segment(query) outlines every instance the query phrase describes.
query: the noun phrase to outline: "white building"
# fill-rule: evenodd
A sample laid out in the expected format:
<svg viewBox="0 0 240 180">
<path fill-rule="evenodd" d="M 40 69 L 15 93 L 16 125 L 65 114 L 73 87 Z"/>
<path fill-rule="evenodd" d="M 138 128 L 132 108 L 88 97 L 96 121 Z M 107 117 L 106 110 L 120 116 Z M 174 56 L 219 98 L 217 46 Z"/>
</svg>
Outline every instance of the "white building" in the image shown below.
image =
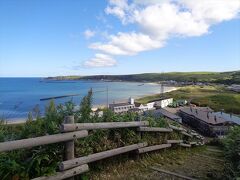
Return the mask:
<svg viewBox="0 0 240 180">
<path fill-rule="evenodd" d="M 155 109 L 154 104 L 156 103 L 154 102 L 149 102 L 151 103 L 143 104 L 139 103 L 135 103 L 135 107 L 139 109 L 140 110 L 145 111 Z"/>
<path fill-rule="evenodd" d="M 162 108 L 167 107 L 167 106 L 172 104 L 173 102 L 173 98 L 163 98 L 156 100 L 150 103 L 154 103 L 154 106 L 157 107 L 161 107 Z"/>
<path fill-rule="evenodd" d="M 110 108 L 113 112 L 118 113 L 128 112 L 129 110 L 135 108 L 134 99 L 130 97 L 127 103 L 117 103 L 109 104 L 109 110 Z"/>
<path fill-rule="evenodd" d="M 146 104 L 148 108 L 148 110 L 155 109 L 154 104 L 155 106 L 155 102 L 151 102 Z"/>
<path fill-rule="evenodd" d="M 113 112 L 118 113 L 128 112 L 129 110 L 133 112 L 143 112 L 149 110 L 155 109 L 154 104 L 155 106 L 155 102 L 151 102 L 146 104 L 143 104 L 135 102 L 133 98 L 130 97 L 127 103 L 114 103 L 109 105 L 109 107 Z"/>
</svg>

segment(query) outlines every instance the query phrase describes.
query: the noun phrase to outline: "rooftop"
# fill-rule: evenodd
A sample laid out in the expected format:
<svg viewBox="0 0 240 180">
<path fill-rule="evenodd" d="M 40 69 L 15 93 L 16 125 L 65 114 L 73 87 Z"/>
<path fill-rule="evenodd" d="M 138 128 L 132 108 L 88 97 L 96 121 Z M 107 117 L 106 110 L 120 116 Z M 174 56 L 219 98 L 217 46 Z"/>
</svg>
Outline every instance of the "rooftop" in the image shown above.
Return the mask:
<svg viewBox="0 0 240 180">
<path fill-rule="evenodd" d="M 181 109 L 180 108 L 180 112 L 183 112 L 201 120 L 209 124 L 216 125 L 227 124 L 225 123 L 235 124 L 234 122 L 229 120 L 230 119 L 226 119 L 222 116 L 218 114 L 213 112 L 213 110 L 207 107 L 186 107 Z"/>
<path fill-rule="evenodd" d="M 113 104 L 109 104 L 109 107 L 113 107 L 111 108 L 122 106 L 128 106 L 133 104 L 127 103 L 115 103 Z"/>
<path fill-rule="evenodd" d="M 135 107 L 140 107 L 141 105 L 146 106 L 146 104 L 135 102 L 134 101 Z"/>
<path fill-rule="evenodd" d="M 161 109 L 154 110 L 152 111 L 148 111 L 150 112 L 154 115 L 161 115 L 165 116 L 170 119 L 175 120 L 182 118 L 166 110 L 161 108 Z"/>
</svg>

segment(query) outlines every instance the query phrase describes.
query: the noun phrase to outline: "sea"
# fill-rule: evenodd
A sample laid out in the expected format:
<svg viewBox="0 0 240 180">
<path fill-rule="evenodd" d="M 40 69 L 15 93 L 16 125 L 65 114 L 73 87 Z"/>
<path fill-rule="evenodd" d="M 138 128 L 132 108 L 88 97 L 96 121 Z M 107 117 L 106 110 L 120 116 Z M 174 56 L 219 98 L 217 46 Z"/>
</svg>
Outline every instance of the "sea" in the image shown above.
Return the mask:
<svg viewBox="0 0 240 180">
<path fill-rule="evenodd" d="M 56 104 L 62 104 L 68 101 L 73 101 L 76 105 L 80 104 L 82 98 L 86 95 L 88 91 L 92 88 L 93 92 L 93 106 L 102 105 L 107 105 L 107 103 L 120 102 L 127 101 L 129 97 L 138 98 L 146 95 L 157 94 L 157 93 L 171 91 L 175 89 L 174 87 L 163 87 L 159 84 L 154 83 L 132 82 L 118 82 L 96 81 L 92 80 L 62 81 L 47 80 L 43 78 L 0 78 L 0 119 L 8 121 L 16 121 L 26 119 L 29 113 L 33 111 L 37 108 L 40 109 L 41 115 L 44 115 L 44 111 L 49 102 L 52 97 L 61 97 L 54 100 Z"/>
</svg>

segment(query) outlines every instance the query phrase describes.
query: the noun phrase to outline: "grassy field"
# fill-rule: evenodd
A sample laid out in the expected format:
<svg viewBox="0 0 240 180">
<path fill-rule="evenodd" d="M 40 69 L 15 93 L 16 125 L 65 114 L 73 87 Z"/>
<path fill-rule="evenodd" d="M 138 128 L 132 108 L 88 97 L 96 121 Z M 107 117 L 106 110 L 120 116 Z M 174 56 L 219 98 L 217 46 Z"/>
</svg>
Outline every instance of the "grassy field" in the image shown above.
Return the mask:
<svg viewBox="0 0 240 180">
<path fill-rule="evenodd" d="M 194 104 L 201 106 L 208 106 L 217 111 L 224 109 L 225 112 L 229 113 L 240 114 L 240 94 L 235 92 L 229 91 L 222 86 L 206 86 L 202 87 L 198 86 L 185 86 L 187 87 L 182 87 L 175 91 L 170 92 L 165 94 L 164 96 L 167 97 L 172 97 L 175 99 L 185 99 Z M 161 96 L 159 94 L 157 95 L 147 96 L 139 99 L 136 101 L 143 103 L 157 99 Z"/>
</svg>

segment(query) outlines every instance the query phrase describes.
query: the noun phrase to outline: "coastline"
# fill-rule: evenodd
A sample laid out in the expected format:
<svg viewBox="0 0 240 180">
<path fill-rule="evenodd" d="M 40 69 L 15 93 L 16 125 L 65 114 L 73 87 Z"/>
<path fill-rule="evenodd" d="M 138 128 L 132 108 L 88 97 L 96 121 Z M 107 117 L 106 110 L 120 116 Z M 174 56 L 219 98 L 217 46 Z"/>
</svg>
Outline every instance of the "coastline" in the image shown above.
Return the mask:
<svg viewBox="0 0 240 180">
<path fill-rule="evenodd" d="M 110 80 L 102 79 L 104 80 L 98 79 L 86 79 L 82 78 L 76 79 L 58 79 L 52 78 L 54 79 L 42 78 L 44 79 L 40 82 L 48 83 L 63 82 L 69 82 L 73 81 L 71 82 L 80 81 L 90 81 L 105 82 L 117 82 L 132 83 L 138 83 L 147 84 L 158 85 L 162 83 L 159 81 L 142 81 L 140 80 L 136 81 L 120 80 Z M 166 84 L 165 86 L 167 86 Z"/>
<path fill-rule="evenodd" d="M 5 120 L 4 122 L 9 125 L 13 125 L 22 124 L 26 122 L 27 121 L 27 117 L 25 118 L 13 118 Z M 149 94 L 137 96 L 136 96 L 133 98 L 137 101 L 138 99 L 150 96 L 159 95 L 159 93 L 152 93 L 154 94 Z M 100 108 L 101 109 L 106 108 L 106 104 L 94 104 L 92 107 L 92 109 Z M 166 93 L 178 90 L 179 88 L 180 87 L 176 87 L 170 86 L 173 88 L 164 92 L 165 93 Z M 130 97 L 126 97 L 126 99 L 125 98 L 123 99 L 118 100 L 120 101 L 116 101 L 116 103 L 127 102 L 125 101 Z M 157 83 L 152 82 L 150 83 L 145 83 L 147 84 L 156 85 L 160 85 Z"/>
<path fill-rule="evenodd" d="M 28 118 L 13 118 L 16 120 L 11 120 L 10 118 L 10 121 L 4 121 L 6 125 L 15 125 L 22 124 L 26 123 L 27 119 Z"/>
<path fill-rule="evenodd" d="M 146 97 L 151 96 L 159 95 L 159 93 L 154 94 L 156 93 L 152 94 L 147 94 L 149 95 L 136 96 L 135 98 L 136 100 L 142 98 Z M 175 87 L 171 86 L 169 87 L 173 87 L 173 89 L 165 91 L 163 94 L 170 92 L 175 91 L 179 89 L 179 87 Z"/>
</svg>

